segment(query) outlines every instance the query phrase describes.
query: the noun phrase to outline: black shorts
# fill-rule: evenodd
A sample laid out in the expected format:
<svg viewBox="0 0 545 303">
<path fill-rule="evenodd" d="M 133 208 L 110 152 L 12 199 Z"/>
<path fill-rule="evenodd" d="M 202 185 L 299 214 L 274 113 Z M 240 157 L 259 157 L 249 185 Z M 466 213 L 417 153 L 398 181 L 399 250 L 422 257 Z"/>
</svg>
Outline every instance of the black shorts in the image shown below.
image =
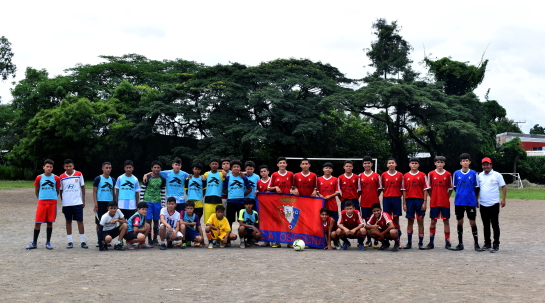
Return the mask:
<svg viewBox="0 0 545 303">
<path fill-rule="evenodd" d="M 203 214 L 204 208 L 200 207 L 202 208 L 194 208 L 194 213 L 200 218 L 204 217 L 203 216 Z"/>
<path fill-rule="evenodd" d="M 119 236 L 120 232 L 120 231 L 119 227 L 114 227 L 116 228 L 107 231 L 103 231 L 102 233 L 103 241 L 106 237 L 107 236 L 111 236 L 112 240 L 113 239 Z"/>
<path fill-rule="evenodd" d="M 129 241 L 137 239 L 139 234 L 141 233 L 135 232 L 127 232 L 124 237 L 125 240 Z"/>
<path fill-rule="evenodd" d="M 221 197 L 217 196 L 205 196 L 204 201 L 204 203 L 211 204 L 222 204 L 222 200 Z"/>
<path fill-rule="evenodd" d="M 119 209 L 123 214 L 125 219 L 127 220 L 136 213 L 137 209 Z"/>
<path fill-rule="evenodd" d="M 105 213 L 108 212 L 108 204 L 109 202 L 98 201 L 98 209 L 96 213 L 95 214 L 95 222 L 97 225 L 100 224 L 100 220 Z"/>
<path fill-rule="evenodd" d="M 464 218 L 464 214 L 466 211 L 467 215 L 467 218 L 470 220 L 475 220 L 477 211 L 476 212 L 476 207 L 467 206 L 455 205 L 455 211 L 456 219 L 459 220 L 463 219 Z"/>
<path fill-rule="evenodd" d="M 80 204 L 79 205 L 65 206 L 62 207 L 62 211 L 65 217 L 66 221 L 75 221 L 82 222 L 83 220 L 83 206 L 84 205 Z"/>
</svg>

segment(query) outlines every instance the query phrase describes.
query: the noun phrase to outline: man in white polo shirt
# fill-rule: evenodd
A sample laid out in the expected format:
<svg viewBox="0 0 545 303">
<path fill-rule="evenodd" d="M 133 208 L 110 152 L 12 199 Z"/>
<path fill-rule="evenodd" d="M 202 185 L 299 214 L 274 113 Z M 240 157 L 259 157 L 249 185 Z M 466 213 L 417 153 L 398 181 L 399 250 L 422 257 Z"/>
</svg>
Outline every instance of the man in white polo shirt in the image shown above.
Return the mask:
<svg viewBox="0 0 545 303">
<path fill-rule="evenodd" d="M 480 213 L 483 224 L 484 236 L 485 242 L 482 251 L 488 250 L 493 253 L 499 251 L 500 237 L 499 219 L 500 203 L 502 208 L 506 206 L 506 195 L 507 189 L 505 186 L 505 182 L 501 174 L 492 169 L 492 161 L 489 157 L 482 158 L 482 164 L 483 172 L 479 173 L 478 178 L 478 182 L 480 189 Z M 491 224 L 494 234 L 494 242 L 491 244 L 491 237 L 490 226 Z M 499 190 L 501 186 L 502 192 L 501 201 Z"/>
</svg>

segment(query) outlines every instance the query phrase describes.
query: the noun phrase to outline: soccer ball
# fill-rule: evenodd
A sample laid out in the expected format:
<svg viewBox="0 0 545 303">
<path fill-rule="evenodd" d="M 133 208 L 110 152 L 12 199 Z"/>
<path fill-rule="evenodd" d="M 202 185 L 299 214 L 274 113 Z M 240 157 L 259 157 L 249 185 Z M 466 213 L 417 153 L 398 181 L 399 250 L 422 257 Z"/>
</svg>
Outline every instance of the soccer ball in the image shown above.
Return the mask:
<svg viewBox="0 0 545 303">
<path fill-rule="evenodd" d="M 305 246 L 305 242 L 303 240 L 299 239 L 298 239 L 293 242 L 293 246 L 294 250 L 299 251 L 300 251 L 304 250 Z"/>
</svg>

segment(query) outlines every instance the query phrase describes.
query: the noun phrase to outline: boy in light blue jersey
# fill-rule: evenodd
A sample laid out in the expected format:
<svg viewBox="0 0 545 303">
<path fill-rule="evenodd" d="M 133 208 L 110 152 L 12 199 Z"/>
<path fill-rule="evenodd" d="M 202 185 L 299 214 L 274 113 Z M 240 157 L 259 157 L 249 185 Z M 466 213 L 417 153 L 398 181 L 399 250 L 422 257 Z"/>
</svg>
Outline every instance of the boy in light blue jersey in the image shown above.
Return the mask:
<svg viewBox="0 0 545 303">
<path fill-rule="evenodd" d="M 242 175 L 241 170 L 242 166 L 242 162 L 238 160 L 234 160 L 230 162 L 231 170 L 231 175 L 226 177 L 225 181 L 223 184 L 223 193 L 227 195 L 227 203 L 226 216 L 229 222 L 230 226 L 237 221 L 237 214 L 239 211 L 244 209 L 244 197 L 252 191 L 252 187 L 247 177 Z"/>
<path fill-rule="evenodd" d="M 203 204 L 204 197 L 204 193 L 206 189 L 206 180 L 203 180 L 200 174 L 202 170 L 202 164 L 198 163 L 194 163 L 192 166 L 192 170 L 193 174 L 185 180 L 185 189 L 187 193 L 187 199 L 194 202 L 194 212 L 201 218 L 203 214 L 204 202 Z"/>
<path fill-rule="evenodd" d="M 465 153 L 460 155 L 460 163 L 462 168 L 454 173 L 453 178 L 453 187 L 456 193 L 454 202 L 455 206 L 455 214 L 458 221 L 457 227 L 459 244 L 455 248 L 451 248 L 451 250 L 464 250 L 463 239 L 463 231 L 464 213 L 466 213 L 470 223 L 474 240 L 474 247 L 476 251 L 481 251 L 481 248 L 478 243 L 478 232 L 475 220 L 478 206 L 477 200 L 478 192 L 479 192 L 478 175 L 476 171 L 470 169 L 469 167 L 471 163 L 469 154 Z"/>
<path fill-rule="evenodd" d="M 203 178 L 206 182 L 207 187 L 204 199 L 204 222 L 207 222 L 210 216 L 215 213 L 217 205 L 222 205 L 223 183 L 225 179 L 226 175 L 222 170 L 219 170 L 220 160 L 216 158 L 212 158 L 209 165 L 211 170 L 204 174 Z"/>
<path fill-rule="evenodd" d="M 93 184 L 93 197 L 94 203 L 95 221 L 97 230 L 97 234 L 99 228 L 101 219 L 104 214 L 108 212 L 108 203 L 112 201 L 118 202 L 115 196 L 115 191 L 114 186 L 116 183 L 116 181 L 111 175 L 112 166 L 110 162 L 104 162 L 102 165 L 102 169 L 103 173 L 95 178 Z"/>
<path fill-rule="evenodd" d="M 177 204 L 175 210 L 179 212 L 185 210 L 185 202 L 184 181 L 188 178 L 189 174 L 181 170 L 182 166 L 182 162 L 180 158 L 176 157 L 173 161 L 172 166 L 172 170 L 166 170 L 159 173 L 162 178 L 166 179 L 166 200 L 170 197 L 174 197 Z M 146 181 L 151 172 L 144 175 L 143 181 Z"/>
<path fill-rule="evenodd" d="M 257 209 L 257 203 L 255 193 L 257 189 L 257 185 L 259 180 L 260 180 L 260 176 L 254 173 L 255 169 L 255 163 L 252 161 L 246 161 L 244 165 L 245 166 L 246 176 L 248 179 L 252 188 L 252 190 L 249 194 L 245 195 L 245 198 L 249 198 L 254 199 L 255 202 L 254 209 Z"/>
<path fill-rule="evenodd" d="M 251 198 L 246 198 L 244 204 L 244 210 L 239 211 L 239 227 L 238 232 L 240 240 L 240 248 L 244 248 L 253 244 L 258 247 L 258 242 L 261 237 L 261 234 L 258 228 L 259 220 L 258 214 L 253 208 L 255 200 Z"/>
<path fill-rule="evenodd" d="M 138 179 L 132 174 L 134 168 L 134 164 L 132 160 L 127 160 L 124 165 L 125 174 L 121 175 L 116 181 L 115 186 L 115 194 L 118 200 L 118 205 L 125 218 L 129 218 L 136 212 L 137 208 L 137 204 L 139 201 L 139 193 L 141 190 Z"/>
</svg>

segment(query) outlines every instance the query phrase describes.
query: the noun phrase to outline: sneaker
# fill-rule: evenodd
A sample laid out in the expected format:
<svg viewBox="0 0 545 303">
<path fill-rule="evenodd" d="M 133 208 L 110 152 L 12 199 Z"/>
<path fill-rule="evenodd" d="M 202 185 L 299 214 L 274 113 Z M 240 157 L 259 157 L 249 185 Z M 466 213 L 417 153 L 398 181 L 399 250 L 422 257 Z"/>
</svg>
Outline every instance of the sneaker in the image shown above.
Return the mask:
<svg viewBox="0 0 545 303">
<path fill-rule="evenodd" d="M 348 242 L 344 242 L 341 248 L 343 250 L 347 250 L 350 246 L 351 248 L 351 243 L 347 241 Z"/>
<path fill-rule="evenodd" d="M 450 247 L 448 248 L 449 250 L 458 251 L 464 250 L 464 245 L 461 243 L 460 243 L 455 247 Z"/>
<path fill-rule="evenodd" d="M 45 247 L 49 250 L 51 250 L 55 248 L 49 243 L 51 242 L 46 242 Z"/>
<path fill-rule="evenodd" d="M 366 249 L 363 243 L 359 244 L 358 243 L 358 247 L 360 250 L 364 250 L 365 252 Z"/>
<path fill-rule="evenodd" d="M 147 244 L 143 243 L 145 244 L 139 244 L 138 247 L 140 249 L 152 248 L 154 246 Z"/>
<path fill-rule="evenodd" d="M 364 245 L 364 247 L 367 247 L 365 248 L 370 247 L 372 246 L 372 245 L 371 241 L 367 241 Z"/>
<path fill-rule="evenodd" d="M 407 243 L 404 247 L 403 245 L 403 249 L 411 249 L 412 247 L 412 243 Z"/>
<path fill-rule="evenodd" d="M 418 248 L 421 249 L 425 249 L 423 245 L 423 243 L 418 243 Z"/>
<path fill-rule="evenodd" d="M 373 247 L 374 249 L 378 249 L 380 246 L 378 242 L 378 241 L 375 240 L 374 243 Z"/>
<path fill-rule="evenodd" d="M 81 248 L 88 249 L 88 244 L 87 246 L 86 242 L 81 242 Z"/>
<path fill-rule="evenodd" d="M 475 251 L 479 251 L 478 252 L 482 251 L 481 246 L 480 248 L 479 244 L 474 244 L 474 247 Z"/>
<path fill-rule="evenodd" d="M 214 243 L 213 242 L 209 242 L 208 247 L 208 249 L 213 249 L 214 247 Z"/>
<path fill-rule="evenodd" d="M 114 246 L 114 250 L 124 251 L 125 249 L 123 247 L 123 243 L 118 243 L 120 244 L 115 244 Z"/>
<path fill-rule="evenodd" d="M 486 244 L 482 247 L 482 250 L 480 251 L 487 251 L 491 249 L 491 246 Z"/>
<path fill-rule="evenodd" d="M 127 249 L 130 250 L 134 250 L 136 246 L 137 245 L 127 242 Z"/>
<path fill-rule="evenodd" d="M 246 248 L 246 245 L 244 241 L 241 241 L 240 246 L 241 250 L 242 249 Z"/>
<path fill-rule="evenodd" d="M 26 250 L 34 249 L 38 248 L 37 247 L 36 243 L 32 242 L 31 241 L 30 246 L 29 244 L 26 248 Z"/>
<path fill-rule="evenodd" d="M 103 251 L 107 251 L 108 249 L 107 245 L 103 240 L 102 243 L 102 249 Z"/>
<path fill-rule="evenodd" d="M 293 248 L 293 245 L 291 244 L 287 244 L 287 248 Z"/>
<path fill-rule="evenodd" d="M 492 248 L 490 248 L 490 252 L 493 253 L 499 252 L 499 245 L 495 244 L 494 244 Z"/>
<path fill-rule="evenodd" d="M 71 242 L 69 242 L 66 248 L 68 249 L 72 249 L 73 247 L 73 243 Z"/>
<path fill-rule="evenodd" d="M 154 238 L 152 242 L 152 245 L 155 246 L 160 246 L 160 244 L 157 238 Z"/>
<path fill-rule="evenodd" d="M 164 243 L 162 244 L 161 244 L 159 248 L 161 249 L 159 250 L 166 250 L 167 248 L 166 244 Z"/>
<path fill-rule="evenodd" d="M 272 248 L 280 248 L 281 246 L 281 244 L 276 242 L 272 242 L 271 245 Z"/>
<path fill-rule="evenodd" d="M 394 245 L 392 249 L 390 250 L 393 252 L 397 252 L 399 248 L 399 245 Z"/>
<path fill-rule="evenodd" d="M 105 245 L 108 247 L 112 247 L 112 245 L 113 244 L 109 243 Z"/>
<path fill-rule="evenodd" d="M 390 246 L 385 243 L 387 242 L 383 242 L 382 246 L 379 247 L 378 250 L 384 250 Z"/>
<path fill-rule="evenodd" d="M 220 241 L 219 246 L 221 248 L 225 248 L 226 244 L 222 241 Z"/>
<path fill-rule="evenodd" d="M 167 248 L 173 248 L 173 242 L 172 241 L 168 241 L 167 244 Z"/>
<path fill-rule="evenodd" d="M 434 249 L 434 244 L 430 243 L 428 245 L 424 247 L 422 244 L 422 247 L 420 243 L 419 245 L 419 249 L 422 250 L 429 250 Z"/>
<path fill-rule="evenodd" d="M 185 249 L 187 246 L 185 242 L 183 243 L 182 243 L 180 247 L 181 249 Z"/>
<path fill-rule="evenodd" d="M 225 247 L 231 247 L 231 242 L 229 242 L 225 244 Z M 220 245 L 221 247 L 221 244 Z"/>
<path fill-rule="evenodd" d="M 341 248 L 341 246 L 339 242 L 334 242 L 334 246 L 336 250 L 340 250 Z"/>
<path fill-rule="evenodd" d="M 450 249 L 452 246 L 450 242 L 446 242 L 445 247 L 445 249 Z"/>
</svg>

